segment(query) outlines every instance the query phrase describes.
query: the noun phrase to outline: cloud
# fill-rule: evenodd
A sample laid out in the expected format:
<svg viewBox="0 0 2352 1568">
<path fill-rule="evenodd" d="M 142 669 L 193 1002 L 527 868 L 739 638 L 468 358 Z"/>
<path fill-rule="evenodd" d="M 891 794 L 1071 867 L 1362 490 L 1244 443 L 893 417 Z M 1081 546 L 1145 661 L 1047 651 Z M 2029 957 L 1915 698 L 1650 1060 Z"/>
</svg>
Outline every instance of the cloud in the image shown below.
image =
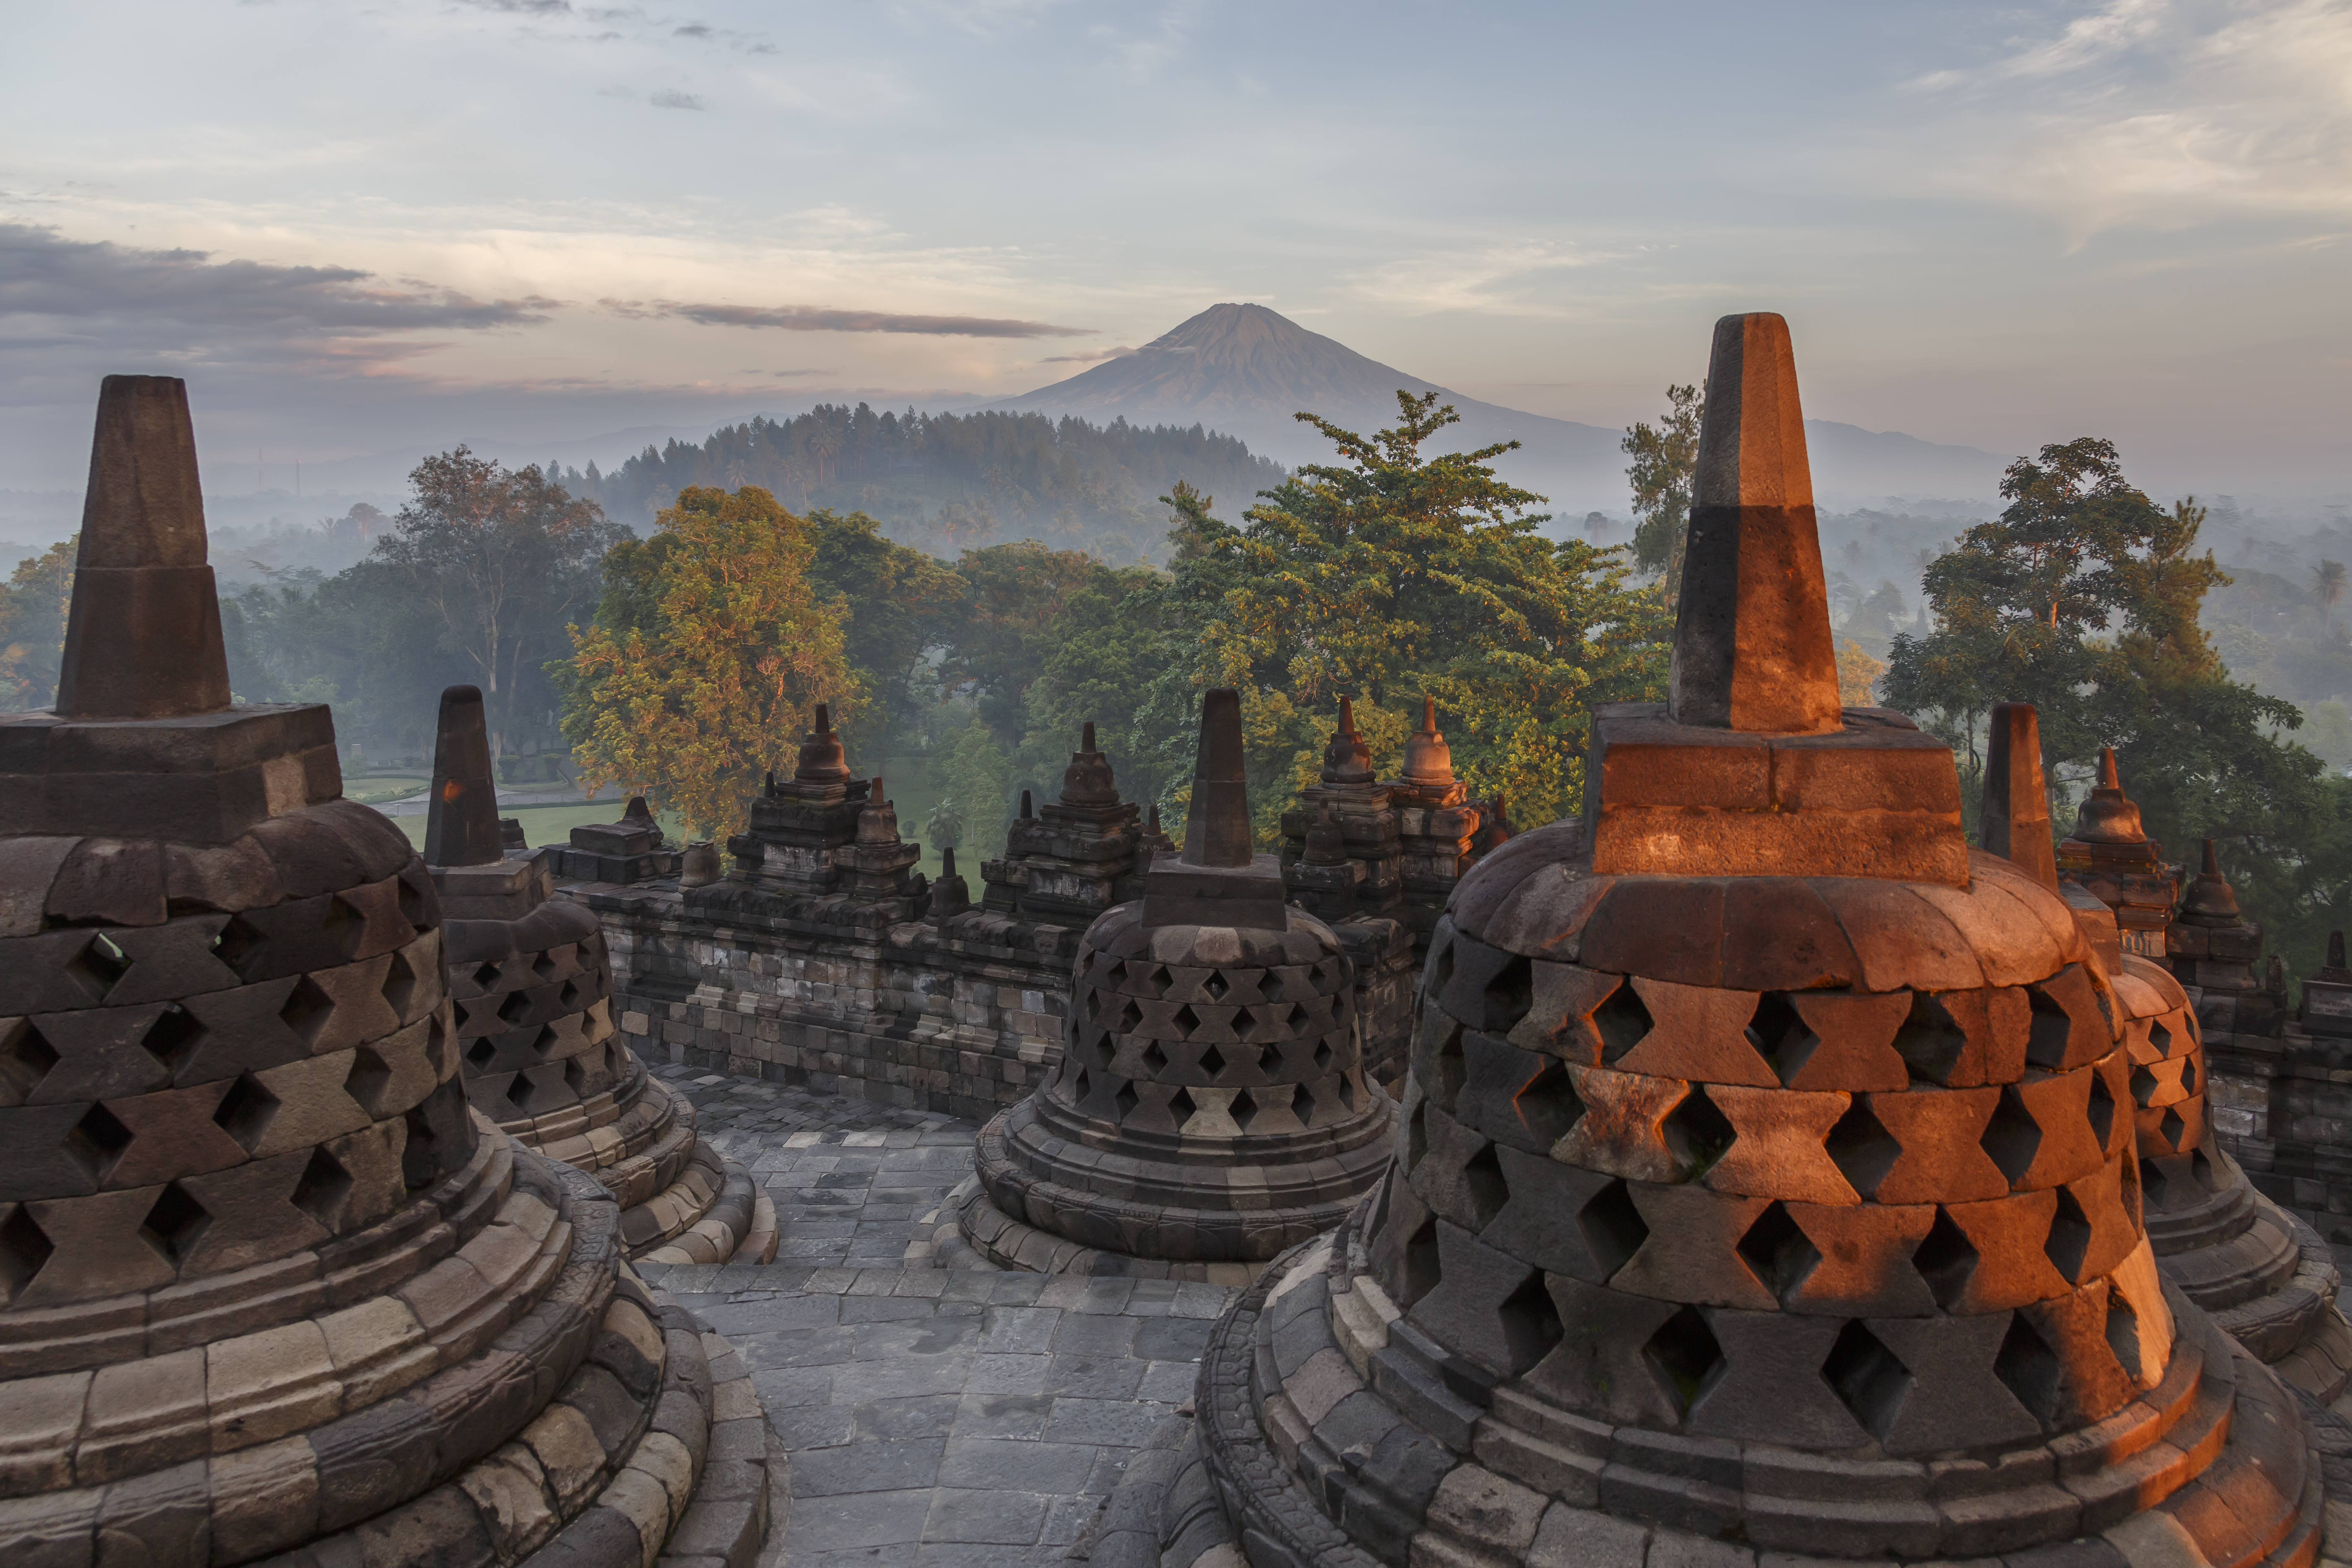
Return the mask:
<svg viewBox="0 0 2352 1568">
<path fill-rule="evenodd" d="M 672 36 L 705 38 L 712 35 L 713 29 L 706 24 L 695 23 L 674 27 Z"/>
<path fill-rule="evenodd" d="M 389 283 L 362 269 L 336 267 L 286 267 L 243 260 L 215 261 L 204 251 L 137 249 L 107 242 L 73 241 L 47 227 L 0 222 L 0 342 L 31 329 L 25 319 L 60 319 L 79 324 L 99 320 L 181 323 L 219 335 L 261 332 L 361 337 L 420 330 L 478 330 L 541 323 L 560 302 L 541 297 L 485 300 L 415 280 Z"/>
<path fill-rule="evenodd" d="M 2032 77 L 2052 76 L 2072 71 L 2105 59 L 2158 36 L 2169 17 L 2162 0 L 2116 0 L 2091 15 L 2073 20 L 2059 37 L 2031 45 L 2011 57 L 2001 68 L 2005 74 Z"/>
<path fill-rule="evenodd" d="M 1129 346 L 1116 346 L 1087 353 L 1050 356 L 1036 362 L 1043 363 L 1089 363 L 1134 354 L 1138 350 Z"/>
<path fill-rule="evenodd" d="M 1924 187 L 2046 212 L 2077 248 L 2098 232 L 2122 227 L 2179 230 L 2223 216 L 2270 216 L 2339 220 L 2352 212 L 2352 2 L 2300 0 L 2249 8 L 2217 0 L 2112 0 L 2046 37 L 2011 39 L 2000 58 L 1974 69 L 1934 71 L 1907 84 L 1946 94 L 1947 110 L 1906 137 L 1884 138 L 1876 147 L 1882 179 L 1915 195 Z"/>
<path fill-rule="evenodd" d="M 665 89 L 652 92 L 649 102 L 658 108 L 700 111 L 706 109 L 704 101 L 698 96 L 675 89 Z"/>
<path fill-rule="evenodd" d="M 1089 335 L 1097 331 L 1025 321 L 956 315 L 921 315 L 795 306 L 767 308 L 662 300 L 644 301 L 606 299 L 597 302 L 615 314 L 631 318 L 677 318 L 705 325 L 776 329 L 788 331 L 887 333 L 1016 339 Z"/>
</svg>

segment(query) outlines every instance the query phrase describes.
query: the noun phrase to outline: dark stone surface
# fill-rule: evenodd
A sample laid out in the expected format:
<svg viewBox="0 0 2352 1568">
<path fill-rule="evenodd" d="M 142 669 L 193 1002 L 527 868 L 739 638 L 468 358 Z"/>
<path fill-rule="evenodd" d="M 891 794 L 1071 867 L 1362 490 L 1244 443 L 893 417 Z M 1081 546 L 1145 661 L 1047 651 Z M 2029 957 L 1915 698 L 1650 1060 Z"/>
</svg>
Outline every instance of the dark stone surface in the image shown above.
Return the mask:
<svg viewBox="0 0 2352 1568">
<path fill-rule="evenodd" d="M 469 867 L 497 862 L 504 854 L 481 693 L 470 684 L 446 687 L 440 698 L 424 858 L 432 867 Z"/>
<path fill-rule="evenodd" d="M 230 696 L 216 591 L 207 559 L 201 490 L 184 383 L 177 378 L 115 375 L 101 384 L 72 602 L 61 656 L 55 709 L 61 717 L 154 719 L 215 712 L 229 707 Z"/>
</svg>

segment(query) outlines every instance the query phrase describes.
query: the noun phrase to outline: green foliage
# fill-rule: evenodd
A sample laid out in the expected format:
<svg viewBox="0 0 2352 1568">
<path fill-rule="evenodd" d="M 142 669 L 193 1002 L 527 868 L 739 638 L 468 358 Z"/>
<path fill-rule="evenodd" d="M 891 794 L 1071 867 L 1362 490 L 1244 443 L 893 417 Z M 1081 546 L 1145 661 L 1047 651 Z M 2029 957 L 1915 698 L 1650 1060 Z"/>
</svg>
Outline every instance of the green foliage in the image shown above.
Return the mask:
<svg viewBox="0 0 2352 1568">
<path fill-rule="evenodd" d="M 957 847 L 967 853 L 974 875 L 982 859 L 1002 857 L 1006 844 L 1008 825 L 1014 813 L 1012 763 L 983 720 L 976 716 L 969 725 L 953 731 L 933 753 L 932 775 L 943 791 L 943 803 L 953 802 Z"/>
<path fill-rule="evenodd" d="M 817 596 L 835 603 L 844 626 L 845 654 L 873 704 L 869 713 L 888 735 L 880 744 L 891 747 L 927 714 L 936 697 L 927 663 L 944 626 L 950 626 L 966 585 L 954 570 L 921 552 L 883 538 L 878 522 L 860 511 L 842 517 L 821 508 L 807 516 L 815 546 L 808 574 Z"/>
<path fill-rule="evenodd" d="M 2085 776 L 2102 744 L 2115 748 L 2121 776 L 2152 837 L 2179 858 L 2204 837 L 2243 841 L 2231 868 L 2244 908 L 2271 929 L 2298 963 L 2306 963 L 2326 921 L 2352 889 L 2352 787 L 2325 778 L 2313 752 L 2274 736 L 2304 722 L 2297 708 L 2235 680 L 2200 624 L 2206 594 L 2231 582 L 2208 553 L 2195 552 L 2205 510 L 2186 500 L 2165 510 L 2126 482 L 2111 443 L 2084 437 L 2011 465 L 2002 487 L 2011 504 L 1999 520 L 1972 527 L 1927 570 L 1925 588 L 1937 625 L 1926 637 L 1897 636 L 1881 695 L 1961 746 L 1964 782 L 1979 772 L 1976 729 L 1994 701 L 2033 702 L 2051 773 Z"/>
<path fill-rule="evenodd" d="M 1342 694 L 1352 696 L 1379 766 L 1389 770 L 1426 693 L 1437 701 L 1459 773 L 1476 795 L 1506 794 L 1517 821 L 1530 826 L 1578 809 L 1591 707 L 1655 694 L 1663 685 L 1666 618 L 1659 595 L 1628 588 L 1618 552 L 1540 534 L 1539 497 L 1500 482 L 1487 463 L 1510 444 L 1424 458 L 1420 447 L 1457 418 L 1433 395 L 1399 393 L 1400 423 L 1368 438 L 1311 415 L 1299 415 L 1334 443 L 1340 463 L 1309 466 L 1259 498 L 1238 530 L 1215 521 L 1199 499 L 1170 498 L 1181 548 L 1169 595 L 1185 629 L 1169 641 L 1171 657 L 1196 644 L 1192 657 L 1170 667 L 1188 679 L 1160 681 L 1161 723 L 1177 700 L 1189 710 L 1200 686 L 1240 687 L 1262 832 L 1313 770 Z"/>
<path fill-rule="evenodd" d="M 232 689 L 246 701 L 283 701 L 302 683 L 320 679 L 334 687 L 337 731 L 346 741 L 365 739 L 383 754 L 430 757 L 439 693 L 445 686 L 476 681 L 473 667 L 445 636 L 444 622 L 407 572 L 372 558 L 325 579 L 314 570 L 286 574 L 270 584 L 251 586 L 222 602 Z M 531 715 L 528 729 L 551 739 L 555 730 L 552 694 L 546 693 L 546 708 Z"/>
<path fill-rule="evenodd" d="M 593 502 L 573 498 L 534 466 L 513 472 L 461 447 L 425 459 L 410 475 L 414 495 L 374 549 L 377 559 L 407 574 L 411 588 L 439 616 L 444 637 L 457 649 L 483 694 L 492 757 L 517 717 L 548 706 L 545 665 L 566 651 L 565 623 L 598 597 L 598 563 L 608 550 L 629 537 L 626 530 L 608 521 Z"/>
<path fill-rule="evenodd" d="M 1633 563 L 1643 574 L 1661 575 L 1669 605 L 1679 594 L 1704 399 L 1696 385 L 1670 384 L 1666 390 L 1668 407 L 1655 426 L 1641 421 L 1627 429 L 1620 448 L 1633 459 L 1626 470 L 1636 523 L 1633 542 Z"/>
<path fill-rule="evenodd" d="M 971 699 L 1005 752 L 1019 749 L 1028 728 L 1027 692 L 1044 670 L 1057 623 L 1081 594 L 1093 594 L 1096 607 L 1106 597 L 1118 598 L 1123 580 L 1118 573 L 1081 551 L 1055 551 L 1033 540 L 969 551 L 955 564 L 963 592 L 936 629 L 940 650 L 939 679 L 944 691 Z"/>
<path fill-rule="evenodd" d="M 79 544 L 79 534 L 55 544 L 40 555 L 19 561 L 7 585 L 0 588 L 0 711 L 20 711 L 49 707 L 55 700 Z"/>
<path fill-rule="evenodd" d="M 1026 690 L 1026 732 L 1019 758 L 1022 773 L 1055 786 L 1087 721 L 1097 723 L 1097 744 L 1109 758 L 1123 797 L 1140 803 L 1165 802 L 1172 786 L 1189 775 L 1191 758 L 1171 755 L 1171 731 L 1153 703 L 1155 686 L 1170 669 L 1171 622 L 1165 574 L 1143 568 L 1127 568 L 1097 574 L 1075 590 L 1038 640 L 1039 675 Z"/>
<path fill-rule="evenodd" d="M 764 771 L 790 757 L 818 701 L 832 702 L 848 719 L 863 696 L 845 656 L 842 619 L 834 602 L 819 600 L 810 579 L 815 546 L 809 522 L 786 512 L 765 490 L 748 486 L 733 493 L 690 487 L 664 514 L 656 539 L 614 548 L 614 620 L 572 630 L 572 655 L 552 671 L 563 693 L 563 731 L 572 743 L 583 789 L 615 781 L 677 816 L 696 837 L 719 838 L 741 826 Z"/>
</svg>

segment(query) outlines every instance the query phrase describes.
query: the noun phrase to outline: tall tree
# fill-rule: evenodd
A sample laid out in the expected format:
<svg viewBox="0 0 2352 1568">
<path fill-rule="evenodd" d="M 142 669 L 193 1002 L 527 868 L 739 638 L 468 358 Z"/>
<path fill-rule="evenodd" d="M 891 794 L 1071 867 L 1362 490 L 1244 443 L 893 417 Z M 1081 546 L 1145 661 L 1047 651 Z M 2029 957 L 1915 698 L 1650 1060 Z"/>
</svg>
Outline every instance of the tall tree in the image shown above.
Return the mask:
<svg viewBox="0 0 2352 1568">
<path fill-rule="evenodd" d="M 566 619 L 594 603 L 599 584 L 596 566 L 608 549 L 630 537 L 626 529 L 607 520 L 594 502 L 575 499 L 534 466 L 513 472 L 461 447 L 425 459 L 409 476 L 414 493 L 376 546 L 377 557 L 402 570 L 439 616 L 445 635 L 462 654 L 483 691 L 492 755 L 499 754 L 526 687 L 533 685 L 544 664 L 563 653 Z"/>
<path fill-rule="evenodd" d="M 597 625 L 571 630 L 574 651 L 555 671 L 564 696 L 563 731 L 572 742 L 583 788 L 615 781 L 675 813 L 693 835 L 718 838 L 744 822 L 764 770 L 788 761 L 818 701 L 829 701 L 847 720 L 864 698 L 846 659 L 841 605 L 819 600 L 810 579 L 815 547 L 811 526 L 755 487 L 732 493 L 691 486 L 662 514 L 656 537 L 616 546 L 605 567 L 612 582 Z"/>
<path fill-rule="evenodd" d="M 2313 595 L 2323 609 L 2324 617 L 2332 619 L 2332 610 L 2343 596 L 2347 586 L 2347 569 L 2344 563 L 2324 559 L 2312 571 L 2314 582 Z"/>
<path fill-rule="evenodd" d="M 1670 384 L 1666 390 L 1668 407 L 1655 426 L 1641 421 L 1627 429 L 1620 448 L 1634 460 L 1626 468 L 1636 521 L 1633 543 L 1633 563 L 1643 573 L 1661 575 L 1666 602 L 1671 605 L 1679 594 L 1704 399 L 1696 385 Z"/>
<path fill-rule="evenodd" d="M 1088 589 L 1116 592 L 1118 574 L 1096 558 L 1081 551 L 1057 551 L 1031 540 L 966 551 L 955 566 L 964 584 L 963 595 L 942 630 L 940 677 L 943 688 L 973 699 L 1003 751 L 1018 750 L 1028 728 L 1026 693 L 1042 671 L 1053 625 L 1077 595 Z"/>
<path fill-rule="evenodd" d="M 2202 837 L 2245 839 L 2255 851 L 2232 869 L 2248 907 L 2280 931 L 2301 931 L 2316 910 L 2352 888 L 2352 850 L 2345 827 L 2352 795 L 2323 780 L 2317 757 L 2276 735 L 2304 721 L 2295 706 L 2233 680 L 2200 623 L 2205 595 L 2231 580 L 2197 543 L 2206 512 L 2190 499 L 2164 510 L 2127 482 L 2112 444 L 2086 437 L 2012 464 L 2001 487 L 2011 503 L 1999 520 L 1973 527 L 1927 568 L 1925 589 L 1937 624 L 1926 637 L 1896 636 L 1882 696 L 1967 748 L 1963 771 L 1974 763 L 1976 726 L 1993 701 L 2032 701 L 2054 777 L 2063 766 L 2084 777 L 2103 744 L 2116 748 L 2125 781 L 2151 834 L 2177 855 Z"/>
<path fill-rule="evenodd" d="M 1663 683 L 1665 620 L 1656 594 L 1630 588 L 1620 552 L 1542 534 L 1541 497 L 1503 483 L 1488 465 L 1516 443 L 1427 457 L 1420 448 L 1459 417 L 1436 396 L 1399 392 L 1399 424 L 1366 437 L 1313 415 L 1299 415 L 1335 445 L 1339 462 L 1307 466 L 1260 498 L 1236 530 L 1198 512 L 1178 521 L 1200 544 L 1196 559 L 1179 565 L 1171 590 L 1192 621 L 1192 683 L 1238 685 L 1270 795 L 1264 804 L 1278 814 L 1308 756 L 1318 754 L 1340 696 L 1350 695 L 1377 760 L 1390 765 L 1426 693 L 1438 702 L 1458 770 L 1479 794 L 1506 793 L 1520 823 L 1543 822 L 1579 805 L 1587 732 L 1594 703 L 1654 694 Z"/>
<path fill-rule="evenodd" d="M 2010 503 L 1998 520 L 1973 526 L 1925 569 L 1923 589 L 1936 626 L 1927 637 L 1896 636 L 1881 690 L 1895 707 L 1931 715 L 1974 756 L 1976 727 L 1992 703 L 2022 700 L 2038 707 L 2044 746 L 2053 756 L 2076 761 L 2094 756 L 2103 740 L 2096 718 L 2102 689 L 2123 675 L 2108 629 L 2158 627 L 2174 647 L 2195 633 L 2193 612 L 2183 625 L 2181 604 L 2194 605 L 2211 584 L 2227 581 L 2209 555 L 2189 555 L 2202 512 L 2188 506 L 2168 516 L 2126 479 L 2112 442 L 2086 437 L 2043 447 L 2038 458 L 2021 458 L 2006 471 L 2000 491 Z"/>
<path fill-rule="evenodd" d="M 877 521 L 861 511 L 841 516 L 822 509 L 806 514 L 815 547 L 808 573 L 818 597 L 840 602 L 845 618 L 845 652 L 886 729 L 901 733 L 932 707 L 936 687 L 927 677 L 927 660 L 954 623 L 968 584 L 945 563 L 883 537 Z"/>
</svg>

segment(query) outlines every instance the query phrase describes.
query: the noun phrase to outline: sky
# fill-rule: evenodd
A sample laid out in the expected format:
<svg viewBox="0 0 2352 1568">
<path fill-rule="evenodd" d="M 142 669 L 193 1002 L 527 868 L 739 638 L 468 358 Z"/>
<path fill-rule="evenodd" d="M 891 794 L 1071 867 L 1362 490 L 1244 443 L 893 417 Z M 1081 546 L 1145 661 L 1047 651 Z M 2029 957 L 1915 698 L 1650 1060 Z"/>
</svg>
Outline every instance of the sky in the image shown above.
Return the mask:
<svg viewBox="0 0 2352 1568">
<path fill-rule="evenodd" d="M 0 490 L 79 488 L 98 378 L 128 371 L 186 376 L 212 489 L 281 483 L 268 468 L 473 438 L 556 442 L 651 425 L 690 426 L 845 393 L 898 406 L 1027 392 L 1156 336 L 1218 300 L 1259 301 L 1381 361 L 1490 402 L 1611 427 L 1656 414 L 1667 382 L 1698 379 L 1717 314 L 1777 309 L 1792 322 L 1808 415 L 2009 454 L 2086 434 L 2110 437 L 2146 488 L 2352 497 L 2352 0 L 2127 0 L 2048 5 L 1694 3 L 1417 5 L 950 0 L 606 6 L 578 0 L 91 0 L 12 7 L 0 72 Z"/>
</svg>

